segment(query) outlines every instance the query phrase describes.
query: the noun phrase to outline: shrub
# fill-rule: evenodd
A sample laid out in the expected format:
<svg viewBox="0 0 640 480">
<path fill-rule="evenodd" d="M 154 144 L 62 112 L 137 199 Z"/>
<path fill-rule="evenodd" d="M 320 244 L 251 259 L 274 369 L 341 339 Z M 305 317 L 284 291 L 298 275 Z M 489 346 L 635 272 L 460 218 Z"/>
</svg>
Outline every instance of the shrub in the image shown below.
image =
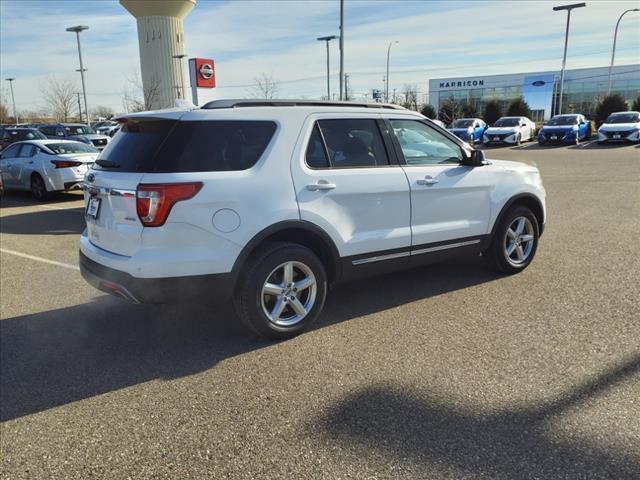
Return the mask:
<svg viewBox="0 0 640 480">
<path fill-rule="evenodd" d="M 452 98 L 445 100 L 440 107 L 438 116 L 440 120 L 446 124 L 446 125 L 450 125 L 455 120 L 460 117 L 461 109 L 460 111 L 460 106 L 457 101 Z"/>
<path fill-rule="evenodd" d="M 598 125 L 604 122 L 608 116 L 612 113 L 621 111 L 625 111 L 628 109 L 628 105 L 622 96 L 618 94 L 613 94 L 604 98 L 599 104 L 596 110 L 596 121 Z"/>
<path fill-rule="evenodd" d="M 527 102 L 521 96 L 511 102 L 508 107 L 507 112 L 507 116 L 523 116 L 529 118 L 531 117 L 531 111 L 529 106 Z"/>
<path fill-rule="evenodd" d="M 640 112 L 640 97 L 637 97 L 634 101 L 631 110 Z"/>
<path fill-rule="evenodd" d="M 421 114 L 430 119 L 435 119 L 436 117 L 436 113 L 435 109 L 432 105 L 428 104 L 426 104 L 421 108 L 420 112 Z"/>
<path fill-rule="evenodd" d="M 502 115 L 502 108 L 500 102 L 496 100 L 492 100 L 487 102 L 484 109 L 484 120 L 487 124 L 491 125 L 497 121 Z"/>
<path fill-rule="evenodd" d="M 468 118 L 475 118 L 479 116 L 479 113 L 476 107 L 473 103 L 467 101 L 462 104 L 461 109 L 461 110 L 463 117 Z"/>
</svg>

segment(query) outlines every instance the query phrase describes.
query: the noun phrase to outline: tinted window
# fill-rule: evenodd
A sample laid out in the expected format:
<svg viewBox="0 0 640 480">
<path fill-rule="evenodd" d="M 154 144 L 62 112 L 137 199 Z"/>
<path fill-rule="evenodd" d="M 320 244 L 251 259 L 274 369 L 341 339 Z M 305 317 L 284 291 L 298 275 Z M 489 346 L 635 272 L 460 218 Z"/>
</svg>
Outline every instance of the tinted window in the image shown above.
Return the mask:
<svg viewBox="0 0 640 480">
<path fill-rule="evenodd" d="M 34 155 L 35 155 L 37 149 L 38 148 L 33 145 L 29 144 L 23 144 L 19 154 L 19 157 L 30 157 Z"/>
<path fill-rule="evenodd" d="M 640 115 L 636 113 L 622 113 L 618 114 L 613 114 L 608 117 L 605 123 L 617 124 L 624 123 L 634 123 L 640 121 Z"/>
<path fill-rule="evenodd" d="M 494 125 L 496 127 L 500 127 L 519 126 L 520 124 L 520 119 L 518 118 L 499 118 Z"/>
<path fill-rule="evenodd" d="M 306 156 L 306 162 L 309 167 L 314 168 L 329 168 L 329 161 L 325 149 L 322 138 L 320 134 L 319 128 L 316 123 L 314 126 L 312 134 L 307 147 Z"/>
<path fill-rule="evenodd" d="M 56 154 L 86 153 L 98 153 L 98 150 L 91 145 L 78 142 L 67 142 L 63 143 L 49 143 L 45 145 Z"/>
<path fill-rule="evenodd" d="M 117 171 L 132 171 L 154 173 L 245 170 L 253 166 L 265 151 L 276 129 L 275 123 L 268 121 L 213 121 L 181 122 L 170 120 L 145 119 L 137 121 L 128 121 L 99 156 L 99 160 L 106 160 L 119 166 Z"/>
<path fill-rule="evenodd" d="M 3 150 L 1 154 L 2 158 L 13 158 L 17 157 L 18 153 L 18 149 L 19 150 L 21 146 L 20 144 L 18 145 L 13 145 Z"/>
<path fill-rule="evenodd" d="M 407 165 L 424 165 L 435 164 L 458 163 L 464 158 L 461 149 L 458 144 L 441 133 L 419 121 L 411 120 L 390 120 L 393 131 L 399 143 L 406 161 Z"/>
<path fill-rule="evenodd" d="M 91 134 L 95 134 L 95 132 L 91 127 L 84 125 L 71 125 L 69 126 L 65 126 L 65 129 L 67 133 L 67 135 L 76 135 Z"/>
<path fill-rule="evenodd" d="M 466 128 L 472 126 L 474 126 L 474 121 L 472 120 L 462 119 L 454 122 L 453 127 L 454 128 Z"/>
<path fill-rule="evenodd" d="M 372 119 L 342 119 L 338 120 L 322 120 L 318 122 L 328 151 L 330 167 L 335 168 L 350 168 L 384 166 L 389 164 L 388 159 L 376 121 Z"/>
<path fill-rule="evenodd" d="M 572 116 L 556 116 L 549 120 L 548 125 L 551 126 L 562 126 L 573 125 L 578 123 L 578 117 Z"/>
</svg>

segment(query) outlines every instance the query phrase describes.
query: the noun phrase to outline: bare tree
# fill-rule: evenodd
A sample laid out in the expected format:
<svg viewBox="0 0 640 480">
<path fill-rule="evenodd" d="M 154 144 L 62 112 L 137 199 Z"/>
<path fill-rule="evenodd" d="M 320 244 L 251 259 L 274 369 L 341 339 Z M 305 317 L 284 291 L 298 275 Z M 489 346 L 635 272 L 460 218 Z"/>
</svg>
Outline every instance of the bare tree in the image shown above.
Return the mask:
<svg viewBox="0 0 640 480">
<path fill-rule="evenodd" d="M 278 90 L 278 86 L 273 77 L 273 75 L 269 75 L 263 72 L 260 76 L 254 78 L 255 84 L 252 97 L 256 98 L 273 99 L 277 94 Z"/>
<path fill-rule="evenodd" d="M 114 110 L 110 107 L 100 105 L 102 106 L 97 106 L 91 110 L 94 117 L 99 117 L 109 119 L 115 115 L 115 114 Z"/>
<path fill-rule="evenodd" d="M 402 90 L 402 104 L 405 108 L 410 109 L 417 111 L 418 109 L 418 97 L 417 86 L 413 85 L 405 84 Z"/>
<path fill-rule="evenodd" d="M 138 71 L 134 71 L 128 76 L 123 97 L 123 105 L 126 112 L 135 112 L 151 110 L 159 96 L 160 92 L 160 80 L 155 80 L 148 85 L 144 86 Z"/>
<path fill-rule="evenodd" d="M 42 95 L 53 117 L 58 121 L 68 121 L 76 105 L 76 93 L 78 89 L 76 84 L 67 79 L 60 80 L 55 77 L 51 77 L 42 89 Z"/>
</svg>

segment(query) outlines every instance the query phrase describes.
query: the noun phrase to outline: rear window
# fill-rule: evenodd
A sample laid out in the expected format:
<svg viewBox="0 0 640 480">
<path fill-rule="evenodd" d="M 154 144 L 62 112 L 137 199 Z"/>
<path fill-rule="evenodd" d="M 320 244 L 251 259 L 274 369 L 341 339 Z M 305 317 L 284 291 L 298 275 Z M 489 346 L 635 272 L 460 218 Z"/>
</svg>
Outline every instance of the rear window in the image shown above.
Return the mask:
<svg viewBox="0 0 640 480">
<path fill-rule="evenodd" d="M 128 172 L 157 173 L 219 171 L 236 171 L 251 168 L 259 159 L 266 149 L 276 129 L 276 123 L 269 121 L 184 121 L 147 119 L 139 121 L 128 121 L 102 152 L 98 159 L 107 161 L 119 171 Z"/>
</svg>

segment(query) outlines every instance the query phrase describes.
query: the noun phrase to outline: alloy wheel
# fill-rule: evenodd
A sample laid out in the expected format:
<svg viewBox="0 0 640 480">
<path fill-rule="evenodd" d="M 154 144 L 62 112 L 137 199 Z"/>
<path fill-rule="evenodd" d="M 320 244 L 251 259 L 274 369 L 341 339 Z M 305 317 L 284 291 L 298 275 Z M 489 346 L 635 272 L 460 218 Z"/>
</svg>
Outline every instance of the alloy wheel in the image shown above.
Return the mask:
<svg viewBox="0 0 640 480">
<path fill-rule="evenodd" d="M 513 220 L 506 232 L 503 244 L 503 248 L 505 257 L 510 264 L 514 266 L 520 266 L 527 262 L 533 250 L 535 239 L 534 228 L 532 223 L 527 217 L 519 216 Z"/>
<path fill-rule="evenodd" d="M 296 324 L 304 319 L 314 306 L 317 292 L 317 283 L 316 278 L 311 269 L 303 263 L 298 261 L 290 261 L 279 265 L 266 278 L 261 291 L 261 302 L 263 310 L 268 319 L 277 326 L 288 327 Z"/>
</svg>

